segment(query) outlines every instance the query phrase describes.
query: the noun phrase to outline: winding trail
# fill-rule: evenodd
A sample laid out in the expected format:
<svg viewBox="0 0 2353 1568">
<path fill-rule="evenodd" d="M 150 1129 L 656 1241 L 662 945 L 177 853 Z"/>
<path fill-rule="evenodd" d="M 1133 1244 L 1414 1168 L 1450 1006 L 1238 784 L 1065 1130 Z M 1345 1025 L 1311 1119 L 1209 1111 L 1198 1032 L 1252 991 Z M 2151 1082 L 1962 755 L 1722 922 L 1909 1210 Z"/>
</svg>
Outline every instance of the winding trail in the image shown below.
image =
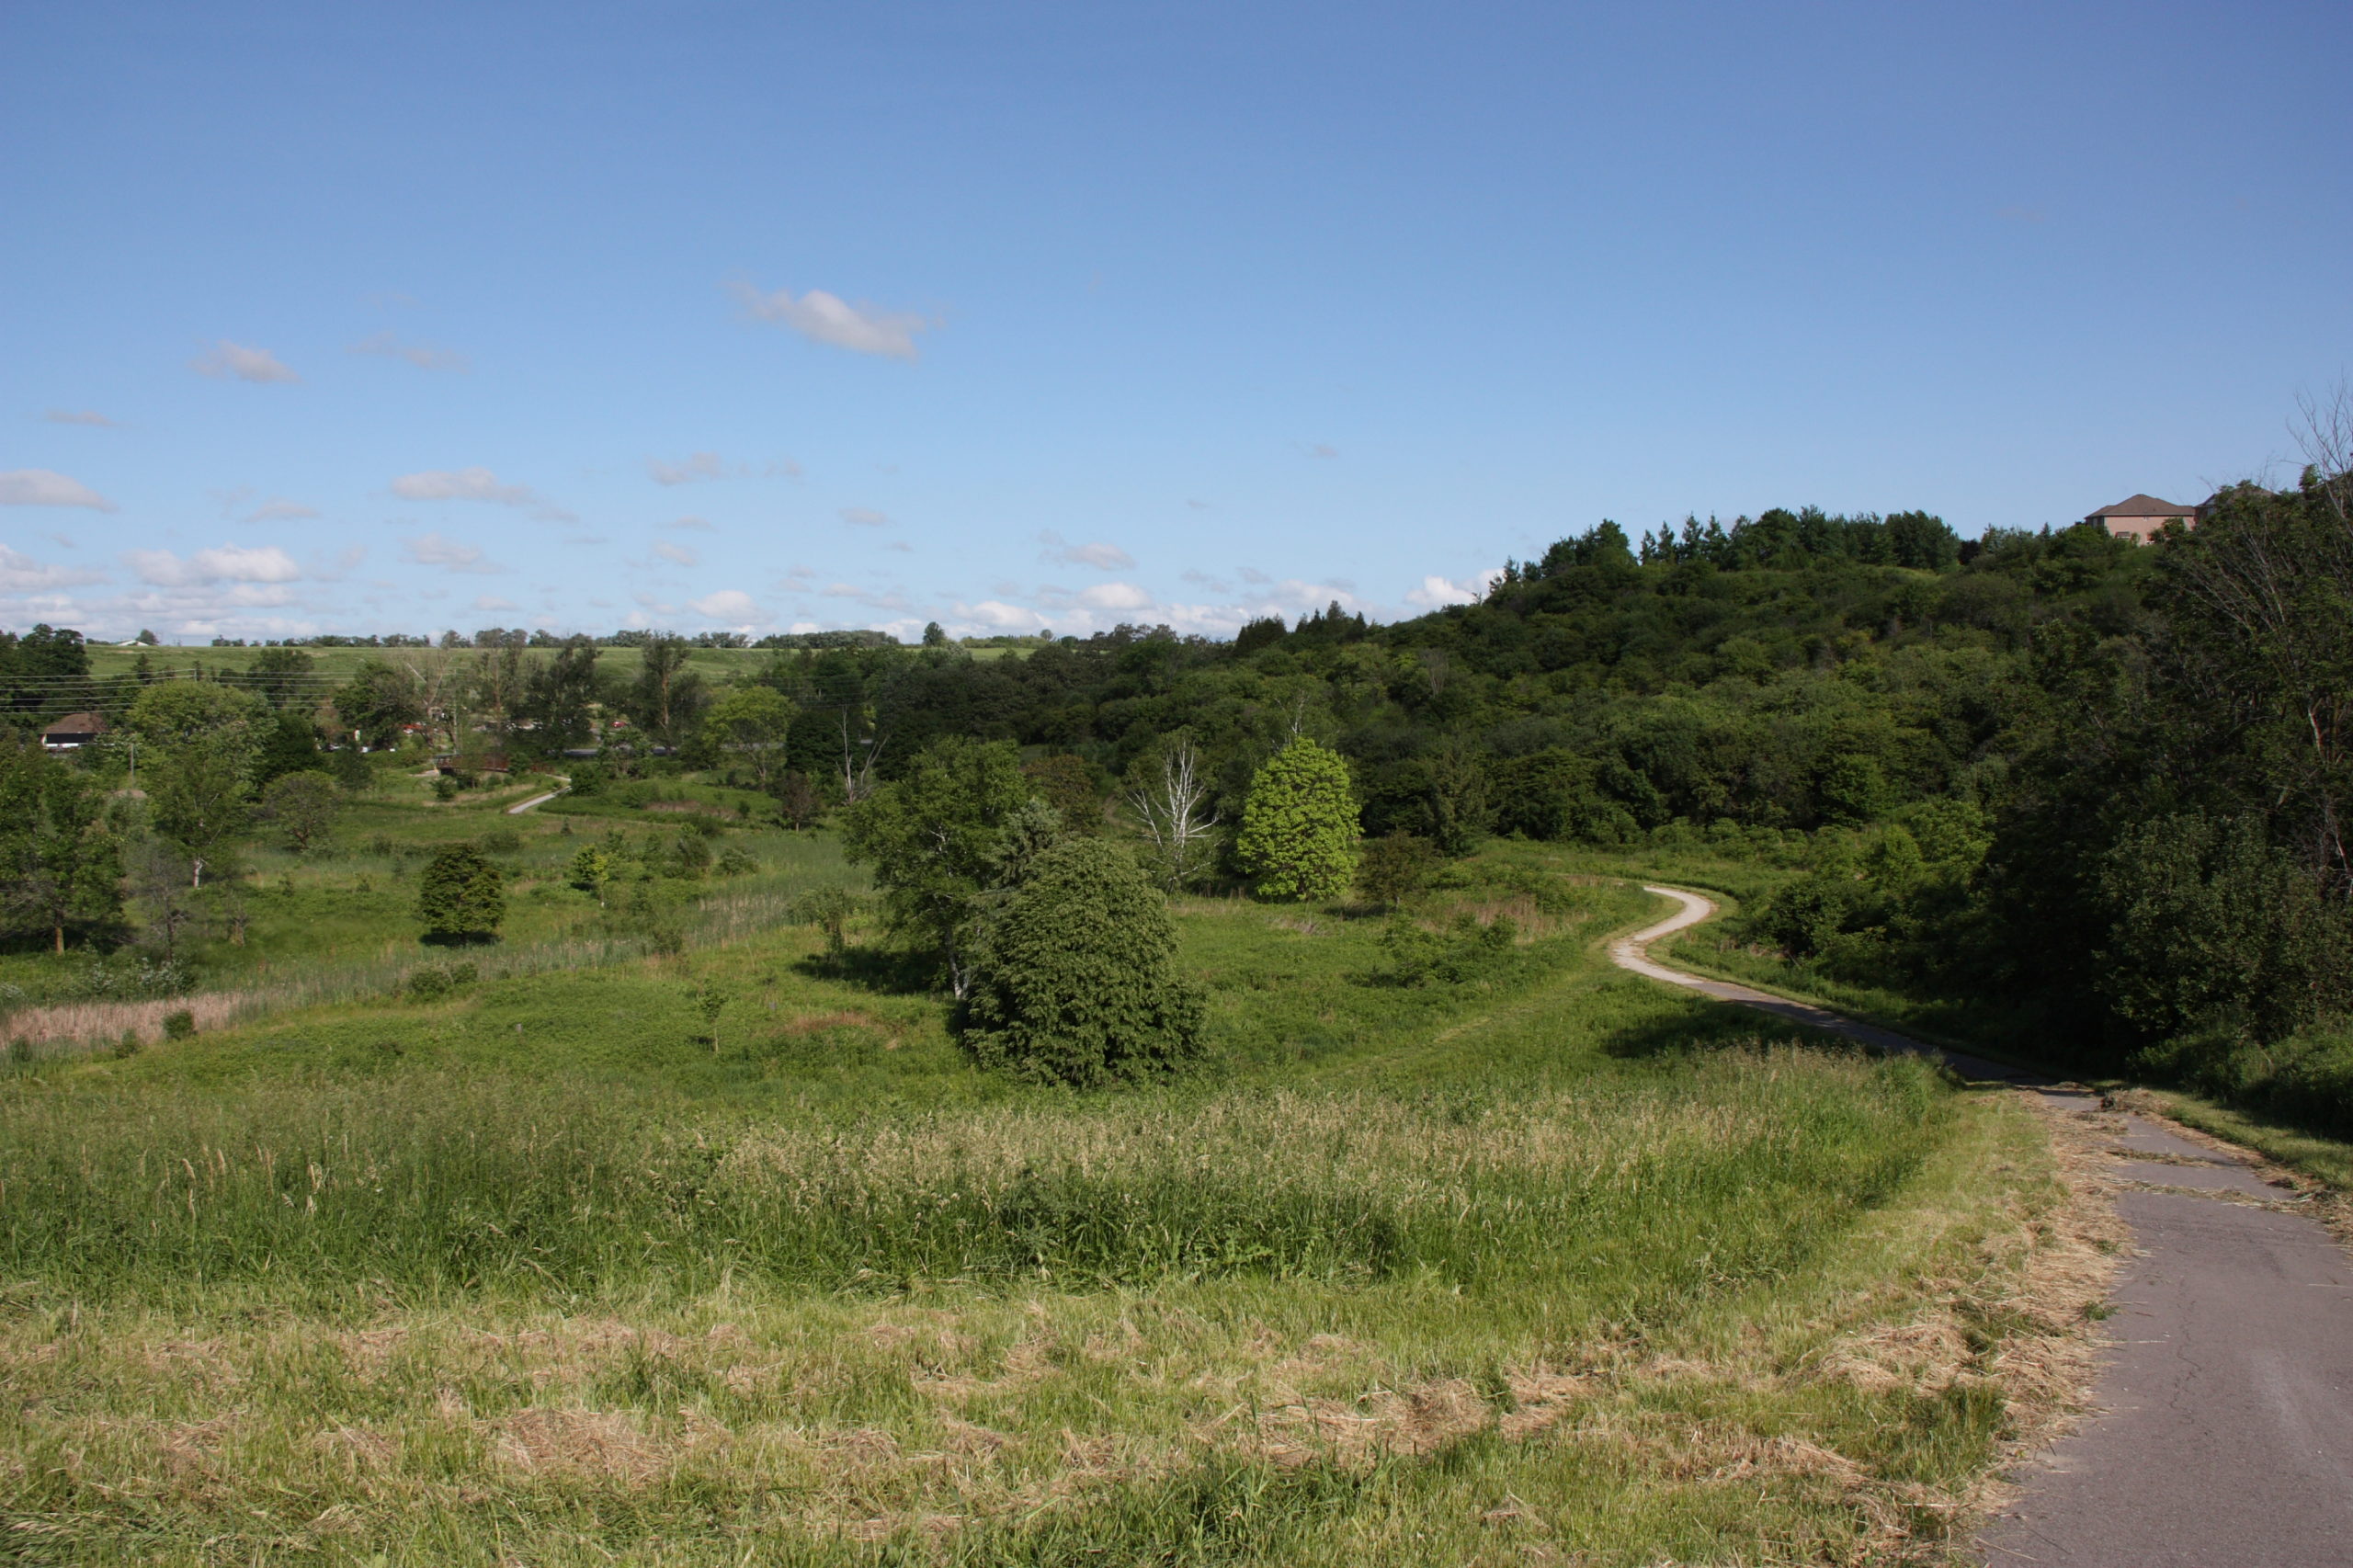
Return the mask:
<svg viewBox="0 0 2353 1568">
<path fill-rule="evenodd" d="M 2116 1286 L 2110 1343 L 2093 1397 L 2098 1414 L 2013 1474 L 2020 1496 L 1982 1533 L 1978 1550 L 1996 1568 L 2310 1568 L 2353 1562 L 2353 1258 L 2250 1157 L 2187 1138 L 2167 1122 L 2135 1115 L 2106 1116 L 2093 1096 L 1748 987 L 1683 973 L 1650 959 L 1648 944 L 1699 923 L 1716 911 L 1711 900 L 1678 889 L 1644 887 L 1681 906 L 1668 918 L 1610 945 L 1612 962 L 1639 974 L 1888 1050 L 1936 1056 L 1971 1078 L 2001 1081 L 2045 1096 L 2054 1108 L 2119 1127 L 2111 1175 L 2123 1187 L 2117 1203 L 2139 1246 Z"/>
<path fill-rule="evenodd" d="M 506 808 L 506 814 L 521 814 L 558 797 L 563 791 L 559 790 L 536 796 Z"/>
</svg>

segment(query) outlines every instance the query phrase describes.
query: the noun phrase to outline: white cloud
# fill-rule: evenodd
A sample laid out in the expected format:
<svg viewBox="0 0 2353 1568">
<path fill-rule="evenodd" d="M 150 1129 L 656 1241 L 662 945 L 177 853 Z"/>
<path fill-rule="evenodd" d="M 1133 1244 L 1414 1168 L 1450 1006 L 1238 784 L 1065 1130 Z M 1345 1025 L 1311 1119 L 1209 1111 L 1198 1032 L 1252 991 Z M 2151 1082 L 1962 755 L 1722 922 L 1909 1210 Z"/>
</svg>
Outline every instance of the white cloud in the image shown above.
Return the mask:
<svg viewBox="0 0 2353 1568">
<path fill-rule="evenodd" d="M 858 527 L 878 528 L 888 526 L 892 520 L 886 514 L 875 509 L 865 507 L 849 507 L 841 509 L 839 515 L 843 521 Z"/>
<path fill-rule="evenodd" d="M 1044 623 L 1044 618 L 1036 610 L 989 598 L 971 605 L 958 604 L 954 611 L 960 616 L 990 628 L 1001 630 L 1033 630 Z"/>
<path fill-rule="evenodd" d="M 479 547 L 445 538 L 436 531 L 403 540 L 404 555 L 415 564 L 443 567 L 454 573 L 487 574 L 503 570 L 488 561 Z"/>
<path fill-rule="evenodd" d="M 1151 608 L 1154 602 L 1152 596 L 1137 585 L 1121 581 L 1089 586 L 1077 594 L 1076 602 L 1089 608 L 1109 611 L 1133 611 Z"/>
<path fill-rule="evenodd" d="M 534 516 L 549 520 L 577 521 L 575 516 L 554 506 L 528 486 L 502 483 L 493 471 L 479 465 L 453 471 L 423 471 L 395 478 L 390 486 L 394 494 L 410 501 L 476 501 L 533 509 Z"/>
<path fill-rule="evenodd" d="M 512 612 L 520 609 L 520 606 L 510 600 L 487 595 L 476 597 L 472 608 L 480 613 Z"/>
<path fill-rule="evenodd" d="M 1071 544 L 1051 529 L 1039 535 L 1043 551 L 1042 559 L 1050 562 L 1086 565 L 1106 571 L 1131 569 L 1136 563 L 1127 551 L 1114 545 L 1100 541 L 1083 544 Z"/>
<path fill-rule="evenodd" d="M 739 301 L 756 317 L 785 325 L 815 342 L 825 343 L 855 352 L 913 360 L 919 357 L 915 335 L 938 324 L 915 313 L 882 311 L 870 305 L 853 305 L 824 290 L 813 289 L 796 301 L 789 289 L 767 295 L 740 281 L 730 286 Z"/>
<path fill-rule="evenodd" d="M 783 477 L 796 480 L 801 478 L 804 471 L 800 463 L 789 457 L 769 463 L 763 472 L 766 477 Z"/>
<path fill-rule="evenodd" d="M 1437 574 L 1425 576 L 1419 587 L 1407 591 L 1404 597 L 1407 602 L 1427 609 L 1478 602 L 1489 588 L 1502 574 L 1499 569 L 1491 569 L 1461 583 Z"/>
<path fill-rule="evenodd" d="M 12 596 L 48 592 L 105 581 L 105 573 L 83 569 L 72 569 L 51 565 L 0 543 L 0 595 Z"/>
<path fill-rule="evenodd" d="M 722 477 L 725 472 L 723 461 L 717 452 L 698 451 L 676 464 L 655 459 L 647 459 L 648 471 L 654 482 L 665 487 Z"/>
<path fill-rule="evenodd" d="M 67 475 L 43 469 L 27 469 L 0 472 L 0 505 L 80 507 L 109 512 L 118 510 L 114 504 Z"/>
<path fill-rule="evenodd" d="M 168 550 L 127 551 L 124 558 L 143 583 L 159 587 L 177 587 L 221 583 L 279 585 L 300 581 L 304 574 L 288 552 L 275 546 L 247 547 L 226 544 L 218 548 L 199 551 L 184 560 Z"/>
<path fill-rule="evenodd" d="M 463 372 L 471 369 L 470 360 L 462 353 L 420 343 L 402 343 L 391 330 L 385 330 L 349 347 L 347 352 L 356 355 L 368 355 L 401 359 L 425 370 Z"/>
<path fill-rule="evenodd" d="M 114 428 L 120 428 L 119 422 L 97 412 L 88 410 L 70 411 L 51 408 L 44 413 L 43 418 L 46 423 Z"/>
<path fill-rule="evenodd" d="M 301 377 L 268 350 L 248 347 L 222 338 L 201 358 L 191 362 L 191 368 L 205 375 L 216 378 L 229 377 L 257 383 L 299 383 Z"/>
<path fill-rule="evenodd" d="M 915 554 L 915 547 L 911 543 L 904 540 L 892 540 L 883 544 L 885 551 Z"/>
<path fill-rule="evenodd" d="M 740 626 L 764 624 L 769 619 L 766 611 L 745 592 L 728 588 L 689 602 L 689 608 L 707 619 Z"/>
<path fill-rule="evenodd" d="M 699 516 L 685 516 L 663 526 L 667 528 L 676 530 L 715 531 L 713 525 Z"/>
<path fill-rule="evenodd" d="M 283 498 L 273 498 L 245 517 L 247 522 L 313 519 L 323 515 L 315 509 L 305 505 Z"/>
<path fill-rule="evenodd" d="M 653 554 L 682 566 L 692 567 L 699 563 L 699 556 L 694 550 L 687 546 L 665 541 L 653 545 Z"/>
<path fill-rule="evenodd" d="M 1191 510 L 1205 510 L 1211 509 L 1211 504 L 1199 499 L 1188 499 L 1185 504 Z"/>
</svg>

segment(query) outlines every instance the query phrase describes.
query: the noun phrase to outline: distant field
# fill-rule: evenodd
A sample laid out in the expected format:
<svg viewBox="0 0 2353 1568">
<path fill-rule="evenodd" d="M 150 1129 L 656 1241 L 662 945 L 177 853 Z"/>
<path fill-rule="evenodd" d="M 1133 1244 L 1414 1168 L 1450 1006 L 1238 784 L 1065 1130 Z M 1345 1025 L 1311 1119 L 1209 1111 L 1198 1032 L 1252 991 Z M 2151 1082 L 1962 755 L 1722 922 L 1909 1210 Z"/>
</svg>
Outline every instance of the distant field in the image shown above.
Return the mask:
<svg viewBox="0 0 2353 1568">
<path fill-rule="evenodd" d="M 561 849 L 608 824 L 579 816 L 527 823 L 520 926 L 455 994 L 418 1000 L 380 983 L 121 1057 L 40 1059 L 0 1074 L 0 1454 L 11 1539 L 46 1562 L 1265 1563 L 1907 1560 L 1936 1550 L 2015 1417 L 2009 1367 L 2024 1347 L 2067 1330 L 2026 1289 L 2059 1189 L 2026 1110 L 1949 1087 L 1926 1067 L 1760 1040 L 1757 1021 L 1601 967 L 1594 945 L 1654 902 L 1617 883 L 1564 878 L 1541 850 L 1504 844 L 1450 873 L 1429 914 L 1513 918 L 1522 939 L 1466 981 L 1396 985 L 1381 919 L 1218 899 L 1181 904 L 1182 965 L 1211 988 L 1215 1069 L 1186 1084 L 1076 1096 L 980 1075 L 951 1045 L 941 1003 L 866 929 L 841 965 L 769 912 L 664 958 L 614 949 L 578 968 L 515 961 L 596 913 L 592 899 L 544 881 Z M 329 884 L 367 874 L 360 858 L 262 873 L 255 898 L 291 870 L 294 917 L 247 937 L 283 967 L 343 962 Z M 828 841 L 733 830 L 775 890 L 842 874 Z M 503 819 L 385 801 L 385 835 L 416 843 Z M 695 1005 L 714 985 L 726 1000 L 714 1030 Z"/>
<path fill-rule="evenodd" d="M 93 676 L 105 676 L 131 674 L 143 651 L 153 670 L 186 672 L 199 668 L 207 672 L 242 671 L 261 650 L 257 648 L 162 647 L 142 650 L 110 644 L 91 644 L 88 649 Z M 423 656 L 440 656 L 440 650 L 334 647 L 301 650 L 314 660 L 317 674 L 347 678 L 362 662 L 372 659 L 394 662 Z M 722 682 L 760 668 L 775 656 L 774 651 L 756 649 L 692 649 L 688 666 L 714 681 Z M 600 650 L 598 669 L 626 679 L 640 668 L 642 654 L 635 647 L 613 647 Z M 1030 650 L 1019 647 L 983 647 L 961 650 L 978 661 L 1023 656 Z M 551 650 L 532 650 L 532 657 L 551 657 Z"/>
</svg>

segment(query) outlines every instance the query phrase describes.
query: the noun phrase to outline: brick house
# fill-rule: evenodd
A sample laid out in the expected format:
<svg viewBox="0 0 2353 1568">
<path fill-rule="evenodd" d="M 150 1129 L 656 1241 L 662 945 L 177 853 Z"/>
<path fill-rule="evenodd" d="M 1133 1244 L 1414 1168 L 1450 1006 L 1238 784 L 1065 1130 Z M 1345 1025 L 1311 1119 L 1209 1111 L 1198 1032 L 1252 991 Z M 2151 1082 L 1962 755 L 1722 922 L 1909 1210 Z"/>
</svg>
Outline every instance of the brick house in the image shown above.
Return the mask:
<svg viewBox="0 0 2353 1568">
<path fill-rule="evenodd" d="M 2125 500 L 2093 512 L 2084 520 L 2104 526 L 2111 535 L 2131 538 L 2145 544 L 2169 521 L 2180 521 L 2187 527 L 2195 527 L 2200 508 L 2193 506 L 2182 506 L 2143 494 L 2137 494 Z"/>
</svg>

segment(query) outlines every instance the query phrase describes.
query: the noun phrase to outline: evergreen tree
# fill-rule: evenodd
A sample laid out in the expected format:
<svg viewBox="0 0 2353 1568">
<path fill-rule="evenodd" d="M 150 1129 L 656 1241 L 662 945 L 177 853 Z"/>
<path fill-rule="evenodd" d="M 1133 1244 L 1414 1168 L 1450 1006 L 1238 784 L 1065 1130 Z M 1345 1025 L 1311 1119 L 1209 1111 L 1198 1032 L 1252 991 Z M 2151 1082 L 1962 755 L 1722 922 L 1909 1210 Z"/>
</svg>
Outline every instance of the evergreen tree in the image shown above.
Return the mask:
<svg viewBox="0 0 2353 1568">
<path fill-rule="evenodd" d="M 1338 755 L 1304 737 L 1295 739 L 1257 771 L 1245 799 L 1236 854 L 1261 897 L 1295 901 L 1327 900 L 1344 895 L 1354 880 L 1358 858 L 1358 807 L 1346 765 Z"/>
<path fill-rule="evenodd" d="M 1100 838 L 1065 836 L 1039 853 L 996 910 L 979 926 L 972 943 L 972 985 L 956 1017 L 959 1038 L 978 1062 L 1032 1081 L 1088 1086 L 1161 1074 L 1194 1062 L 1200 1053 L 1204 1007 L 1199 992 L 1176 971 L 1176 933 L 1165 899 L 1130 853 Z"/>
<path fill-rule="evenodd" d="M 428 937 L 459 940 L 493 938 L 505 915 L 505 895 L 502 873 L 472 844 L 448 845 L 437 854 L 420 877 L 417 912 Z"/>
</svg>

